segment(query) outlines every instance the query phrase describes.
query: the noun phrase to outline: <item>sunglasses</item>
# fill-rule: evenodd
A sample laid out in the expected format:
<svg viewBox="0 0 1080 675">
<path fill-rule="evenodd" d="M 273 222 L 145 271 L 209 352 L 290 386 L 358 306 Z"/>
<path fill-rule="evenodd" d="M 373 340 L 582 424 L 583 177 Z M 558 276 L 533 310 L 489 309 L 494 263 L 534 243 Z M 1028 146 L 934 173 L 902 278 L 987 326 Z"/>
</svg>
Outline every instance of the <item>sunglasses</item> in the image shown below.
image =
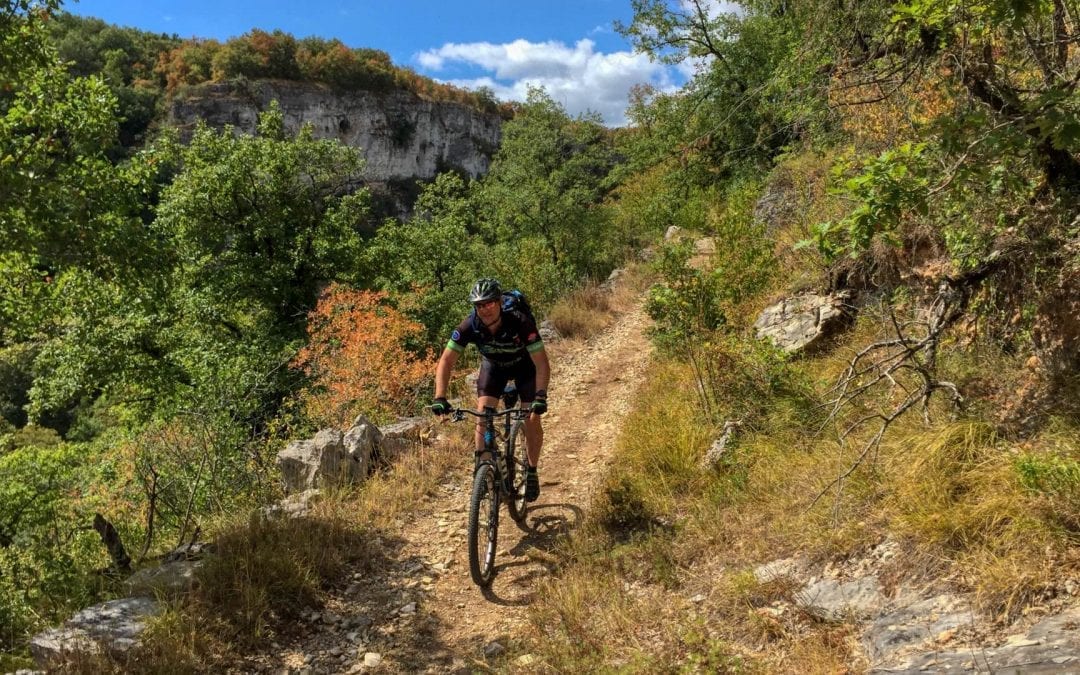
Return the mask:
<svg viewBox="0 0 1080 675">
<path fill-rule="evenodd" d="M 486 308 L 491 306 L 497 303 L 499 301 L 496 299 L 490 299 L 492 300 L 482 301 L 474 303 L 474 307 L 479 308 Z"/>
</svg>

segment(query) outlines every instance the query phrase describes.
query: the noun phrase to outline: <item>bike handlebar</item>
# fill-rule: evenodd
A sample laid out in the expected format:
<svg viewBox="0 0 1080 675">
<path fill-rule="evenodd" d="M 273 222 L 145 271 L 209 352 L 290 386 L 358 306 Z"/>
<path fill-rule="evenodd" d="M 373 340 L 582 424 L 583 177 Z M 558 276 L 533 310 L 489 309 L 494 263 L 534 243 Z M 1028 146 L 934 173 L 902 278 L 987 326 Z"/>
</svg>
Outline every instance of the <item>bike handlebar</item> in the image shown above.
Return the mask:
<svg viewBox="0 0 1080 675">
<path fill-rule="evenodd" d="M 464 408 L 454 408 L 448 413 L 453 421 L 458 421 L 463 420 L 466 414 L 479 418 L 494 418 L 504 416 L 514 416 L 522 420 L 532 412 L 527 409 L 521 408 L 512 408 L 499 411 L 489 412 L 477 412 L 473 410 Z"/>
</svg>

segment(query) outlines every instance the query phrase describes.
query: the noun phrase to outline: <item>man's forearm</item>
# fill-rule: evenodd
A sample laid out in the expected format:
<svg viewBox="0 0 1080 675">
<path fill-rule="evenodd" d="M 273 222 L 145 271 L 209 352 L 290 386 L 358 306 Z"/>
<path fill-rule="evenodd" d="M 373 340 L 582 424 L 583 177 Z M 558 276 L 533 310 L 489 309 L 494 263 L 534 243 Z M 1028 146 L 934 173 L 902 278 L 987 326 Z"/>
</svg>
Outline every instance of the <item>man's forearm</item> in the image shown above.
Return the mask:
<svg viewBox="0 0 1080 675">
<path fill-rule="evenodd" d="M 436 367 L 435 380 L 435 390 L 434 394 L 436 398 L 445 397 L 447 392 L 448 387 L 453 366 L 456 359 L 456 353 L 448 350 L 443 353 Z"/>
<path fill-rule="evenodd" d="M 536 367 L 536 387 L 537 391 L 546 391 L 548 387 L 550 378 L 550 365 L 545 351 L 541 351 L 534 355 L 534 360 Z"/>
</svg>

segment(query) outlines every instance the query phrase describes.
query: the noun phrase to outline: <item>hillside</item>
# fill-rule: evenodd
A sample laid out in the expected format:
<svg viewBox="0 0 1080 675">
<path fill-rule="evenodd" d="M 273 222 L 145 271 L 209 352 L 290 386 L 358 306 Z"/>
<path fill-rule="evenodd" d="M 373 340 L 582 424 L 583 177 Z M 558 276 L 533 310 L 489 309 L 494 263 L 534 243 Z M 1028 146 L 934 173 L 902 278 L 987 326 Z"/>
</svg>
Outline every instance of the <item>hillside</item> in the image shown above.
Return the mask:
<svg viewBox="0 0 1080 675">
<path fill-rule="evenodd" d="M 508 648 L 517 660 L 528 641 L 528 610 L 542 591 L 542 581 L 554 572 L 552 552 L 580 526 L 609 463 L 622 422 L 633 412 L 632 401 L 651 354 L 644 332 L 648 321 L 632 288 L 620 293 L 629 304 L 608 328 L 586 340 L 554 342 L 550 348 L 553 370 L 550 395 L 559 404 L 546 416 L 541 499 L 529 507 L 526 519 L 519 527 L 507 516 L 501 520 L 497 559 L 497 578 L 489 590 L 481 592 L 469 578 L 465 535 L 471 456 L 459 439 L 450 440 L 441 425 L 432 446 L 422 451 L 440 455 L 440 461 L 429 463 L 446 471 L 423 476 L 431 484 L 423 498 L 403 508 L 387 524 L 383 562 L 375 569 L 355 570 L 346 568 L 318 610 L 275 637 L 277 648 L 246 653 L 240 670 L 273 671 L 279 667 L 300 668 L 305 665 L 322 672 L 356 672 L 376 654 L 383 670 L 394 672 L 468 672 L 492 656 L 504 658 Z M 359 616 L 365 620 L 361 629 L 345 630 Z M 332 614 L 341 621 L 323 621 Z M 395 477 L 387 476 L 390 490 Z"/>
<path fill-rule="evenodd" d="M 30 666 L 30 638 L 83 608 L 125 596 L 126 581 L 189 549 L 206 552 L 184 593 L 132 603 L 158 613 L 129 652 L 72 661 L 71 670 L 141 672 L 221 670 L 591 672 L 895 672 L 1073 668 L 1078 661 L 1080 486 L 1080 67 L 1078 10 L 1063 0 L 892 3 L 746 1 L 743 14 L 709 14 L 714 3 L 642 1 L 621 31 L 643 54 L 696 72 L 679 92 L 637 88 L 628 105 L 631 127 L 611 133 L 590 116 L 571 117 L 547 91 L 533 90 L 502 125 L 487 168 L 450 167 L 419 188 L 405 218 L 376 216 L 362 157 L 332 120 L 349 98 L 324 81 L 320 136 L 280 101 L 310 87 L 264 70 L 288 37 L 254 33 L 234 46 L 187 45 L 167 65 L 174 76 L 203 64 L 195 82 L 169 81 L 195 117 L 216 115 L 200 91 L 234 97 L 241 133 L 197 125 L 189 138 L 167 129 L 134 152 L 121 151 L 123 92 L 108 81 L 70 73 L 50 39 L 48 16 L 10 2 L 0 27 L 20 31 L 0 51 L 0 195 L 0 671 Z M 422 427 L 437 353 L 462 317 L 473 280 L 491 276 L 524 291 L 542 319 L 566 338 L 549 344 L 555 368 L 543 495 L 524 530 L 503 527 L 491 593 L 472 587 L 460 553 L 470 425 L 392 437 L 388 451 L 349 457 L 349 484 L 327 489 L 309 509 L 278 458 L 290 448 L 359 444 L 363 428 Z M 384 129 L 419 163 L 421 145 L 439 140 L 402 115 Z M 356 76 L 383 86 L 395 79 L 377 54 L 349 54 Z M 217 64 L 264 68 L 245 85 L 206 83 Z M 466 110 L 409 93 L 426 110 Z M 472 388 L 462 377 L 452 387 L 468 403 Z M 458 374 L 477 367 L 470 351 Z"/>
</svg>

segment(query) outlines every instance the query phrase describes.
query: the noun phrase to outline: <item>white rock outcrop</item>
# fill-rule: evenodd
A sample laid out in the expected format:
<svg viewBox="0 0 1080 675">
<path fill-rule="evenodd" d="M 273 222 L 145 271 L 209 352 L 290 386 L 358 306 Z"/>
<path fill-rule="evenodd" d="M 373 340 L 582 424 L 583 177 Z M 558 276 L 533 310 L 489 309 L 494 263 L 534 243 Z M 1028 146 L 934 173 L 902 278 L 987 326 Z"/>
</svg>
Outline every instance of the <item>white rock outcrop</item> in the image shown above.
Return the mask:
<svg viewBox="0 0 1080 675">
<path fill-rule="evenodd" d="M 182 138 L 188 138 L 199 119 L 214 129 L 230 125 L 242 133 L 254 133 L 259 113 L 267 109 L 273 100 L 277 100 L 283 113 L 286 131 L 295 132 L 304 124 L 311 124 L 315 138 L 337 140 L 362 150 L 366 160 L 365 178 L 374 182 L 402 179 L 429 179 L 446 170 L 457 169 L 475 177 L 487 174 L 492 156 L 501 142 L 501 118 L 460 103 L 426 100 L 404 89 L 386 92 L 338 91 L 323 84 L 276 80 L 259 80 L 242 83 L 216 83 L 204 85 L 173 101 L 169 121 L 181 129 Z"/>
<path fill-rule="evenodd" d="M 776 346 L 789 353 L 807 350 L 842 327 L 850 317 L 849 307 L 850 295 L 844 292 L 827 295 L 809 293 L 786 299 L 765 309 L 754 323 L 757 338 L 771 340 Z"/>
<path fill-rule="evenodd" d="M 278 455 L 277 459 L 287 494 L 296 495 L 324 488 L 339 488 L 364 482 L 376 462 L 391 462 L 423 441 L 432 424 L 431 417 L 404 418 L 379 428 L 362 415 L 356 418 L 349 430 L 322 429 L 311 439 L 290 442 Z M 282 504 L 282 508 L 292 511 L 306 512 L 308 506 L 306 502 Z"/>
<path fill-rule="evenodd" d="M 138 644 L 139 636 L 145 627 L 147 619 L 161 612 L 164 605 L 153 599 L 142 597 L 135 597 L 109 601 L 80 611 L 60 627 L 48 630 L 31 639 L 30 648 L 37 665 L 48 670 L 59 667 L 68 659 L 77 659 L 80 654 L 89 654 L 106 651 L 114 655 L 122 655 Z"/>
<path fill-rule="evenodd" d="M 277 459 L 287 492 L 291 494 L 314 488 L 328 487 L 333 488 L 360 482 L 366 477 L 369 458 L 354 457 L 346 450 L 343 433 L 336 429 L 322 429 L 311 439 L 291 442 L 278 455 Z"/>
</svg>

